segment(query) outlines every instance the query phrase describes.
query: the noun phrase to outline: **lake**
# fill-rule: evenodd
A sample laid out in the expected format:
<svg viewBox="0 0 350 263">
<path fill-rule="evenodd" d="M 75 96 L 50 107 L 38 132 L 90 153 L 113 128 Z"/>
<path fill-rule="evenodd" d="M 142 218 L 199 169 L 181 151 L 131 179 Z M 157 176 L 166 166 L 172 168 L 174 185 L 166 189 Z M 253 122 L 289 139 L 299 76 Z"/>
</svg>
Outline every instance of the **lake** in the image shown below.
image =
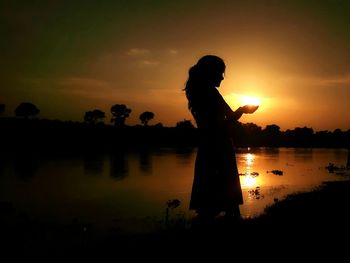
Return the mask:
<svg viewBox="0 0 350 263">
<path fill-rule="evenodd" d="M 170 210 L 169 216 L 173 218 L 179 217 L 190 218 L 195 215 L 188 208 L 192 184 L 196 149 L 183 149 L 164 148 L 153 150 L 144 150 L 111 154 L 58 155 L 54 156 L 26 154 L 2 156 L 0 164 L 0 201 L 11 202 L 18 213 L 24 213 L 38 220 L 65 223 L 76 220 L 104 226 L 122 228 L 127 231 L 146 229 L 155 222 L 164 220 L 167 208 L 166 201 L 176 199 L 180 201 L 180 206 Z M 241 205 L 242 217 L 255 217 L 262 213 L 266 206 L 284 198 L 288 194 L 310 190 L 318 186 L 324 181 L 343 180 L 343 176 L 328 172 L 325 168 L 330 162 L 340 166 L 345 165 L 348 153 L 346 149 L 311 149 L 288 148 L 239 149 L 236 155 L 245 204 Z"/>
</svg>

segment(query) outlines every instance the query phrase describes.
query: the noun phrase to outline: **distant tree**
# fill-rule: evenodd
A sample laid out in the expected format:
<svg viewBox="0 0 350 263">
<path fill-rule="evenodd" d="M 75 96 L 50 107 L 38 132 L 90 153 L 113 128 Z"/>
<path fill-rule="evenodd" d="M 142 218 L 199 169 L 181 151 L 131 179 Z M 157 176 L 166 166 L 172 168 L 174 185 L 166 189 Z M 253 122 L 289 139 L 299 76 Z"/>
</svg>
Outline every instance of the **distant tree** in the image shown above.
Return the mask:
<svg viewBox="0 0 350 263">
<path fill-rule="evenodd" d="M 316 132 L 314 137 L 315 139 L 315 145 L 313 146 L 320 147 L 331 147 L 332 143 L 332 139 L 333 135 L 330 131 L 326 130 L 322 130 L 324 131 L 318 131 Z"/>
<path fill-rule="evenodd" d="M 5 104 L 0 104 L 0 115 L 4 113 L 5 111 Z"/>
<path fill-rule="evenodd" d="M 154 113 L 152 112 L 147 111 L 143 112 L 141 115 L 140 113 L 139 119 L 140 119 L 142 124 L 144 124 L 144 126 L 148 126 L 148 122 L 152 119 L 154 118 Z"/>
<path fill-rule="evenodd" d="M 302 128 L 298 127 L 293 130 L 294 136 L 294 145 L 299 147 L 302 146 L 304 147 L 311 146 L 313 142 L 313 136 L 314 132 L 312 128 L 304 127 Z"/>
<path fill-rule="evenodd" d="M 111 112 L 113 116 L 111 120 L 111 122 L 115 122 L 115 126 L 124 126 L 126 118 L 129 117 L 130 114 L 132 110 L 128 108 L 127 107 L 126 105 L 122 104 L 116 104 L 111 107 Z"/>
<path fill-rule="evenodd" d="M 263 129 L 259 126 L 253 123 L 245 123 L 241 125 L 243 126 L 242 127 L 243 133 L 241 138 L 240 136 L 238 140 L 237 138 L 237 142 L 241 143 L 243 147 L 244 146 L 257 146 L 261 136 L 262 130 Z"/>
<path fill-rule="evenodd" d="M 263 135 L 264 145 L 267 146 L 279 146 L 281 138 L 281 133 L 280 128 L 278 125 L 272 124 L 271 125 L 267 125 L 263 131 L 262 130 Z"/>
<path fill-rule="evenodd" d="M 92 111 L 87 111 L 84 116 L 84 120 L 85 122 L 94 124 L 99 122 L 101 121 L 102 123 L 105 117 L 105 113 L 102 111 L 98 109 L 96 109 Z"/>
<path fill-rule="evenodd" d="M 270 124 L 272 125 L 267 125 L 264 130 L 266 133 L 274 135 L 278 135 L 280 132 L 280 128 L 279 126 L 275 124 Z"/>
<path fill-rule="evenodd" d="M 34 104 L 27 102 L 22 102 L 15 110 L 15 114 L 17 117 L 21 117 L 28 118 L 32 116 L 34 117 L 40 113 L 40 111 Z"/>
<path fill-rule="evenodd" d="M 332 135 L 333 139 L 333 145 L 336 147 L 346 147 L 346 132 L 342 132 L 341 129 L 338 128 L 334 130 Z"/>
<path fill-rule="evenodd" d="M 187 129 L 191 129 L 195 128 L 195 127 L 190 120 L 183 119 L 185 120 L 177 122 L 176 127 L 176 128 Z"/>
</svg>

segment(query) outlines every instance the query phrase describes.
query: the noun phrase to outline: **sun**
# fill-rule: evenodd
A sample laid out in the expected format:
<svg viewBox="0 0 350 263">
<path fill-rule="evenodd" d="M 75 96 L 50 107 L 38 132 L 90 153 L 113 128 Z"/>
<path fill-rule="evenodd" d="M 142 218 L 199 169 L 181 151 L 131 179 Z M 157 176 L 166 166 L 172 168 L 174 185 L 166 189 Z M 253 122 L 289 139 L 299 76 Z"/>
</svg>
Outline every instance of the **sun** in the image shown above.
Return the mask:
<svg viewBox="0 0 350 263">
<path fill-rule="evenodd" d="M 241 100 L 242 105 L 250 105 L 259 106 L 260 104 L 260 99 L 256 97 L 244 96 L 243 97 L 242 95 Z"/>
</svg>

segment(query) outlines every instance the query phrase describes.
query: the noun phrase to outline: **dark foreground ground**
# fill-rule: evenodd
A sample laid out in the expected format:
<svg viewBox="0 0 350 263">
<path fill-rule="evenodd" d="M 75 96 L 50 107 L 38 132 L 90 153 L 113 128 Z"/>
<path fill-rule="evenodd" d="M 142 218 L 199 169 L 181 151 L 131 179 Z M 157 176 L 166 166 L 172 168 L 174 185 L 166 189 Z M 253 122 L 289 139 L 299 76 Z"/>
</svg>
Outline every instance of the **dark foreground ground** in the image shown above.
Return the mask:
<svg viewBox="0 0 350 263">
<path fill-rule="evenodd" d="M 151 233 L 130 235 L 122 234 L 112 229 L 101 234 L 92 226 L 74 223 L 68 226 L 58 226 L 32 220 L 24 215 L 13 216 L 13 209 L 5 203 L 1 204 L 0 223 L 1 256 L 8 258 L 42 256 L 52 259 L 58 257 L 73 258 L 112 258 L 112 261 L 119 261 L 125 257 L 128 261 L 135 257 L 150 260 L 160 259 L 164 261 L 179 259 L 186 260 L 186 257 L 194 256 L 198 259 L 205 259 L 209 256 L 235 259 L 251 259 L 279 261 L 288 261 L 293 258 L 302 260 L 307 256 L 314 258 L 320 258 L 331 255 L 333 259 L 348 255 L 350 250 L 350 217 L 349 213 L 350 201 L 350 180 L 339 182 L 326 182 L 318 189 L 312 192 L 292 195 L 268 208 L 265 214 L 258 218 L 241 220 L 229 220 L 219 217 L 211 224 L 197 226 L 191 222 L 173 222 L 168 226 Z"/>
</svg>

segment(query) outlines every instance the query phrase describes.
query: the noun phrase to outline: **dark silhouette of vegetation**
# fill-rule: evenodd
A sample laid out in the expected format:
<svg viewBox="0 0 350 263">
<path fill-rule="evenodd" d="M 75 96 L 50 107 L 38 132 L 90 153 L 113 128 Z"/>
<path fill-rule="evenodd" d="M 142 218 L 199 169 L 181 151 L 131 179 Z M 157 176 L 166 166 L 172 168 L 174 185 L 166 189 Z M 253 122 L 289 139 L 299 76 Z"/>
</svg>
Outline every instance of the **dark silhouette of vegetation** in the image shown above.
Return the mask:
<svg viewBox="0 0 350 263">
<path fill-rule="evenodd" d="M 124 125 L 123 130 L 108 124 L 91 125 L 85 122 L 79 122 L 39 119 L 29 119 L 2 117 L 0 120 L 0 128 L 2 135 L 0 138 L 1 148 L 11 150 L 25 148 L 37 150 L 42 149 L 49 151 L 68 151 L 92 151 L 96 150 L 109 151 L 123 148 L 158 147 L 196 147 L 198 143 L 198 129 L 192 124 L 190 120 L 179 121 L 175 127 L 165 127 L 160 124 L 152 125 L 145 127 L 138 125 L 132 126 Z M 302 148 L 311 147 L 336 148 L 348 148 L 348 143 L 350 136 L 350 130 L 344 131 L 337 129 L 333 131 L 320 131 L 314 132 L 312 128 L 302 128 L 298 127 L 292 130 L 281 131 L 276 124 L 268 125 L 264 128 L 252 123 L 243 124 L 238 122 L 233 131 L 236 133 L 235 147 L 298 147 Z"/>
<path fill-rule="evenodd" d="M 154 118 L 154 113 L 152 112 L 147 111 L 143 112 L 142 114 L 140 114 L 139 118 L 141 121 L 141 122 L 144 126 L 148 126 L 148 122 L 152 119 Z"/>
<path fill-rule="evenodd" d="M 166 203 L 165 221 L 165 224 L 168 225 L 169 223 L 169 217 L 170 211 L 168 210 L 172 210 L 178 207 L 179 205 L 180 207 L 181 201 L 177 199 L 171 199 L 173 200 L 168 200 Z"/>
<path fill-rule="evenodd" d="M 80 152 L 97 150 L 108 151 L 113 151 L 124 148 L 157 147 L 176 147 L 185 148 L 198 146 L 198 129 L 192 124 L 191 120 L 184 119 L 176 123 L 176 127 L 167 127 L 160 123 L 149 125 L 153 113 L 146 111 L 139 116 L 145 126 L 138 125 L 132 126 L 124 124 L 131 111 L 125 104 L 115 104 L 110 108 L 113 115 L 112 121 L 115 125 L 104 124 L 105 113 L 97 109 L 85 113 L 84 122 L 78 122 L 29 118 L 38 115 L 40 111 L 33 103 L 23 102 L 15 109 L 15 116 L 23 118 L 4 117 L 0 118 L 1 142 L 2 150 L 29 149 L 38 150 L 43 149 L 54 152 L 62 150 L 66 152 L 67 150 Z M 343 131 L 339 129 L 332 131 L 315 131 L 309 127 L 299 127 L 282 131 L 278 125 L 272 124 L 263 128 L 253 123 L 246 123 L 236 122 L 231 131 L 234 135 L 236 147 L 298 147 L 302 148 L 309 147 L 341 148 L 350 149 L 350 129 Z M 5 104 L 0 104 L 0 115 L 5 109 Z"/>
<path fill-rule="evenodd" d="M 0 104 L 0 115 L 4 113 L 5 111 L 5 104 Z"/>
<path fill-rule="evenodd" d="M 113 116 L 111 120 L 111 122 L 114 122 L 116 127 L 124 126 L 126 118 L 129 117 L 130 114 L 132 110 L 128 108 L 127 107 L 126 105 L 122 104 L 116 104 L 111 107 L 111 112 Z"/>
<path fill-rule="evenodd" d="M 269 146 L 276 147 L 280 144 L 281 140 L 281 133 L 280 128 L 279 126 L 275 124 L 270 124 L 272 125 L 267 125 L 263 131 L 262 129 L 262 140 L 266 142 L 269 142 Z"/>
<path fill-rule="evenodd" d="M 195 127 L 190 120 L 183 119 L 185 120 L 177 122 L 176 127 L 182 129 L 194 129 Z"/>
<path fill-rule="evenodd" d="M 84 121 L 88 123 L 95 124 L 99 122 L 103 122 L 103 121 L 105 118 L 105 113 L 102 111 L 98 109 L 96 109 L 92 111 L 87 111 L 84 116 Z"/>
<path fill-rule="evenodd" d="M 17 107 L 15 111 L 15 115 L 18 117 L 22 117 L 26 118 L 33 117 L 37 116 L 40 112 L 40 111 L 34 104 L 27 102 L 23 102 Z"/>
</svg>

